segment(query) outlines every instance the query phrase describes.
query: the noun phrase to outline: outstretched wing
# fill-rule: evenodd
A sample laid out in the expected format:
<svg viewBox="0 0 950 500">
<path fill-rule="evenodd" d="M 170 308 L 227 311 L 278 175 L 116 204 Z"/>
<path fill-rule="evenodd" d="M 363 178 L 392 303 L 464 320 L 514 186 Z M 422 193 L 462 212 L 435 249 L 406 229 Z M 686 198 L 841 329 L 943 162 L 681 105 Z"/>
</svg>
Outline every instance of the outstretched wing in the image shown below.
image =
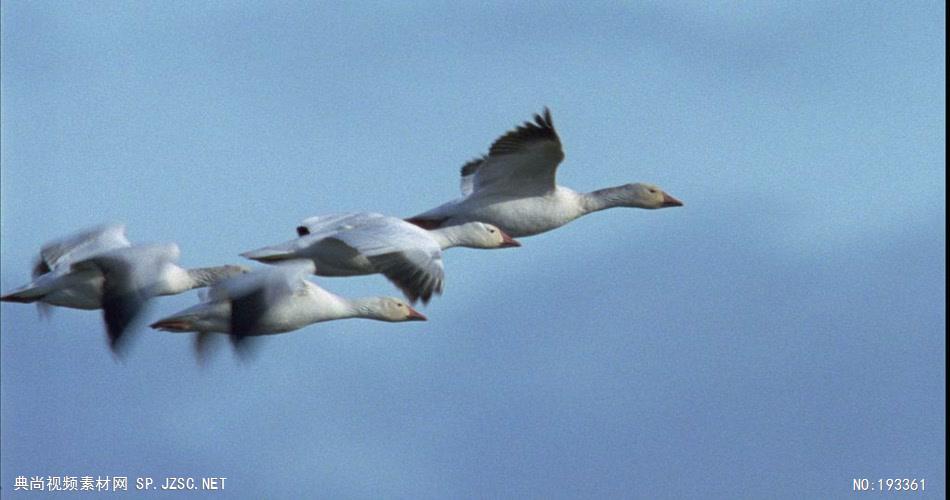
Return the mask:
<svg viewBox="0 0 950 500">
<path fill-rule="evenodd" d="M 527 122 L 503 135 L 493 143 L 487 156 L 466 163 L 462 168 L 463 195 L 467 184 L 471 185 L 470 193 L 496 193 L 510 195 L 531 196 L 544 194 L 556 188 L 556 169 L 564 157 L 560 140 L 554 128 L 549 109 L 545 108 L 543 115 L 534 114 L 534 122 Z"/>
</svg>

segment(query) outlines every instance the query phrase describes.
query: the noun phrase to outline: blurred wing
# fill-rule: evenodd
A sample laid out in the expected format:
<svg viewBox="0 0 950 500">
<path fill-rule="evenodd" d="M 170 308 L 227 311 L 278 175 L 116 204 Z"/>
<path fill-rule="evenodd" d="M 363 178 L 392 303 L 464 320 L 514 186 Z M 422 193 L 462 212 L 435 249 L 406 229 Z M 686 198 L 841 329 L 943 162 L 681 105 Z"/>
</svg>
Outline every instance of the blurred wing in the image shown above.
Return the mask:
<svg viewBox="0 0 950 500">
<path fill-rule="evenodd" d="M 202 367 L 206 366 L 209 362 L 214 345 L 218 340 L 219 334 L 207 332 L 199 332 L 194 335 L 193 348 L 198 365 Z M 253 353 L 255 345 L 254 338 L 250 337 L 245 337 L 237 338 L 232 335 L 228 335 L 229 338 L 235 351 L 242 360 L 246 360 L 250 359 Z"/>
<path fill-rule="evenodd" d="M 133 264 L 120 258 L 99 257 L 73 264 L 73 270 L 85 269 L 90 266 L 100 270 L 104 277 L 101 304 L 110 347 L 114 352 L 118 352 L 121 346 L 121 342 L 126 331 L 144 307 L 148 299 L 148 291 L 138 286 Z"/>
<path fill-rule="evenodd" d="M 33 277 L 48 272 L 53 268 L 82 260 L 107 251 L 131 246 L 125 234 L 125 225 L 103 225 L 65 238 L 48 243 L 41 249 L 40 256 L 33 270 Z"/>
<path fill-rule="evenodd" d="M 72 264 L 71 269 L 77 271 L 98 269 L 104 277 L 102 302 L 103 316 L 111 348 L 116 352 L 120 349 L 123 336 L 133 322 L 144 309 L 147 302 L 155 293 L 155 287 L 165 267 L 173 262 L 177 258 L 178 250 L 175 244 L 169 245 L 147 245 L 115 249 Z"/>
<path fill-rule="evenodd" d="M 268 268 L 261 268 L 245 274 L 236 275 L 220 281 L 207 288 L 205 293 L 199 292 L 199 295 L 204 302 L 210 302 L 227 301 L 251 292 L 256 288 L 263 286 L 263 282 L 265 278 Z"/>
<path fill-rule="evenodd" d="M 208 362 L 211 350 L 211 344 L 214 342 L 215 334 L 208 332 L 198 332 L 194 334 L 193 341 L 193 348 L 198 364 L 202 366 Z"/>
<path fill-rule="evenodd" d="M 263 269 L 265 273 L 265 284 L 271 294 L 276 294 L 280 296 L 293 293 L 305 286 L 306 277 L 315 271 L 315 264 L 310 260 L 299 259 L 284 262 L 274 266 Z"/>
<path fill-rule="evenodd" d="M 293 295 L 299 289 L 305 286 L 306 276 L 314 272 L 314 263 L 308 260 L 293 260 L 236 277 L 248 279 L 234 280 L 225 280 L 230 283 L 225 291 L 231 303 L 230 330 L 232 343 L 237 346 L 243 342 L 245 337 L 264 333 L 261 328 L 261 321 L 274 304 Z"/>
<path fill-rule="evenodd" d="M 230 332 L 231 343 L 236 347 L 242 343 L 245 337 L 261 333 L 261 320 L 269 308 L 268 291 L 265 286 L 261 286 L 253 289 L 244 294 L 231 299 Z"/>
<path fill-rule="evenodd" d="M 549 109 L 545 108 L 543 115 L 534 114 L 534 122 L 527 122 L 497 139 L 492 145 L 487 157 L 467 163 L 462 169 L 463 191 L 467 182 L 465 177 L 471 177 L 472 193 L 486 194 L 495 193 L 508 195 L 529 196 L 545 194 L 555 189 L 557 167 L 564 157 L 560 140 L 554 128 Z"/>
<path fill-rule="evenodd" d="M 243 362 L 247 362 L 252 360 L 259 344 L 260 338 L 252 336 L 244 336 L 240 337 L 233 335 L 229 335 L 232 346 L 239 359 Z"/>
<path fill-rule="evenodd" d="M 204 297 L 205 301 L 211 302 L 225 300 L 232 300 L 237 297 L 251 293 L 257 288 L 270 287 L 276 290 L 283 288 L 292 290 L 302 282 L 307 274 L 313 272 L 315 268 L 314 264 L 311 260 L 301 259 L 296 259 L 279 262 L 275 265 L 256 269 L 248 273 L 233 276 L 221 281 L 210 287 Z"/>
</svg>

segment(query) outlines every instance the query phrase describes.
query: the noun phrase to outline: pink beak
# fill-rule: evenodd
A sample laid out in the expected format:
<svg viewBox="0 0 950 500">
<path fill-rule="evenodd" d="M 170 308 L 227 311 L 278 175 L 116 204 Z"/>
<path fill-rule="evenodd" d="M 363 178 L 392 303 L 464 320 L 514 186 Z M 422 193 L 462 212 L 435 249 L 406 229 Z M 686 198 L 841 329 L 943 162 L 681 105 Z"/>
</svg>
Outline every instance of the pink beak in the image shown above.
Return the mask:
<svg viewBox="0 0 950 500">
<path fill-rule="evenodd" d="M 413 321 L 427 321 L 427 317 L 421 313 L 409 306 L 409 314 L 406 320 Z"/>
<path fill-rule="evenodd" d="M 664 193 L 663 198 L 662 207 L 672 207 L 683 206 L 683 203 L 679 200 L 673 197 L 668 194 Z"/>
<path fill-rule="evenodd" d="M 519 247 L 521 246 L 520 242 L 519 242 L 503 231 L 501 231 L 501 235 L 503 239 L 503 243 L 499 248 L 515 247 Z"/>
</svg>

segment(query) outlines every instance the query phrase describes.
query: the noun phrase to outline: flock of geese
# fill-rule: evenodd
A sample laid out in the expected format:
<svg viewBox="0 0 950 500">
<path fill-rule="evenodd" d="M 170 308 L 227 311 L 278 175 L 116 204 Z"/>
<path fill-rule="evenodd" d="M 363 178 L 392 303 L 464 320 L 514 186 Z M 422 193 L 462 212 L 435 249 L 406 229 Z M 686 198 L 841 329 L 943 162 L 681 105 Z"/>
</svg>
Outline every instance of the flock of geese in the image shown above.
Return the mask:
<svg viewBox="0 0 950 500">
<path fill-rule="evenodd" d="M 311 217 L 299 223 L 296 239 L 243 253 L 243 257 L 271 265 L 253 269 L 236 265 L 186 269 L 175 265 L 180 253 L 176 244 L 131 244 L 122 225 L 103 225 L 44 245 L 32 273 L 33 281 L 1 296 L 2 301 L 38 304 L 42 314 L 50 306 L 102 310 L 110 346 L 115 353 L 149 300 L 156 296 L 176 294 L 203 287 L 200 303 L 149 325 L 154 329 L 172 332 L 197 332 L 195 347 L 201 352 L 211 333 L 226 333 L 237 347 L 249 337 L 293 331 L 313 323 L 346 318 L 365 318 L 391 322 L 426 320 L 425 316 L 410 306 L 420 299 L 424 304 L 443 290 L 444 270 L 441 251 L 456 246 L 487 249 L 521 246 L 515 238 L 539 234 L 560 227 L 588 213 L 614 207 L 659 208 L 681 206 L 681 202 L 654 185 L 635 183 L 583 193 L 556 184 L 556 169 L 565 156 L 547 107 L 544 112 L 498 138 L 486 154 L 465 164 L 461 170 L 461 197 L 407 219 L 372 213 L 349 213 Z M 403 292 L 409 303 L 394 297 L 346 298 L 330 293 L 306 278 L 310 275 L 327 276 L 367 275 L 381 273 Z"/>
</svg>

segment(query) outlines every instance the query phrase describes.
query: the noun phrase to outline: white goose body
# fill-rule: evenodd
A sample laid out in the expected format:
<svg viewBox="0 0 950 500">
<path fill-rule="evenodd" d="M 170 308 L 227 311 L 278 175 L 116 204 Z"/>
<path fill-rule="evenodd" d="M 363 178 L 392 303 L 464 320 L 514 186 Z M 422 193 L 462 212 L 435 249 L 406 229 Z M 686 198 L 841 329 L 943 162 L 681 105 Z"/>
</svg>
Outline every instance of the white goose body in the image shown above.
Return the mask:
<svg viewBox="0 0 950 500">
<path fill-rule="evenodd" d="M 296 260 L 257 270 L 248 274 L 223 281 L 211 289 L 207 301 L 165 318 L 151 325 L 155 329 L 174 332 L 229 333 L 237 338 L 290 332 L 318 322 L 350 318 L 364 318 L 395 322 L 426 319 L 425 317 L 398 299 L 386 298 L 347 299 L 331 293 L 304 278 L 315 270 L 312 261 Z"/>
<path fill-rule="evenodd" d="M 520 245 L 494 226 L 476 222 L 431 230 L 427 230 L 397 218 L 373 213 L 350 213 L 312 217 L 304 220 L 297 230 L 300 237 L 283 243 L 243 253 L 244 257 L 267 263 L 296 259 L 307 259 L 315 263 L 315 274 L 322 276 L 349 276 L 381 273 L 402 290 L 411 301 L 421 298 L 426 303 L 434 293 L 441 293 L 444 277 L 442 250 L 457 246 L 477 248 L 500 248 Z"/>
<path fill-rule="evenodd" d="M 439 228 L 476 220 L 492 224 L 514 237 L 530 236 L 552 230 L 589 213 L 613 207 L 632 207 L 650 209 L 678 206 L 683 204 L 654 185 L 638 183 L 613 187 L 586 193 L 580 193 L 556 184 L 556 169 L 564 157 L 560 140 L 554 128 L 549 110 L 545 109 L 544 115 L 535 115 L 535 121 L 526 123 L 498 138 L 492 145 L 487 155 L 469 162 L 462 167 L 462 197 L 412 217 L 406 220 L 427 229 Z"/>
<path fill-rule="evenodd" d="M 258 320 L 258 335 L 278 334 L 293 331 L 318 322 L 354 317 L 356 313 L 355 308 L 347 302 L 312 283 L 303 281 L 299 289 L 272 302 L 261 314 Z M 198 304 L 159 321 L 153 327 L 170 331 L 188 331 L 218 333 L 230 333 L 231 329 L 232 302 L 227 299 Z M 163 323 L 167 325 L 170 322 L 189 323 L 188 330 L 161 327 Z"/>
<path fill-rule="evenodd" d="M 525 197 L 515 196 L 506 196 L 502 194 L 460 198 L 418 216 L 420 218 L 445 219 L 439 227 L 446 227 L 474 221 L 483 221 L 493 224 L 509 234 L 518 237 L 532 236 L 560 227 L 586 214 L 582 200 L 582 195 L 568 188 L 557 186 L 554 190 L 547 193 Z"/>
</svg>

